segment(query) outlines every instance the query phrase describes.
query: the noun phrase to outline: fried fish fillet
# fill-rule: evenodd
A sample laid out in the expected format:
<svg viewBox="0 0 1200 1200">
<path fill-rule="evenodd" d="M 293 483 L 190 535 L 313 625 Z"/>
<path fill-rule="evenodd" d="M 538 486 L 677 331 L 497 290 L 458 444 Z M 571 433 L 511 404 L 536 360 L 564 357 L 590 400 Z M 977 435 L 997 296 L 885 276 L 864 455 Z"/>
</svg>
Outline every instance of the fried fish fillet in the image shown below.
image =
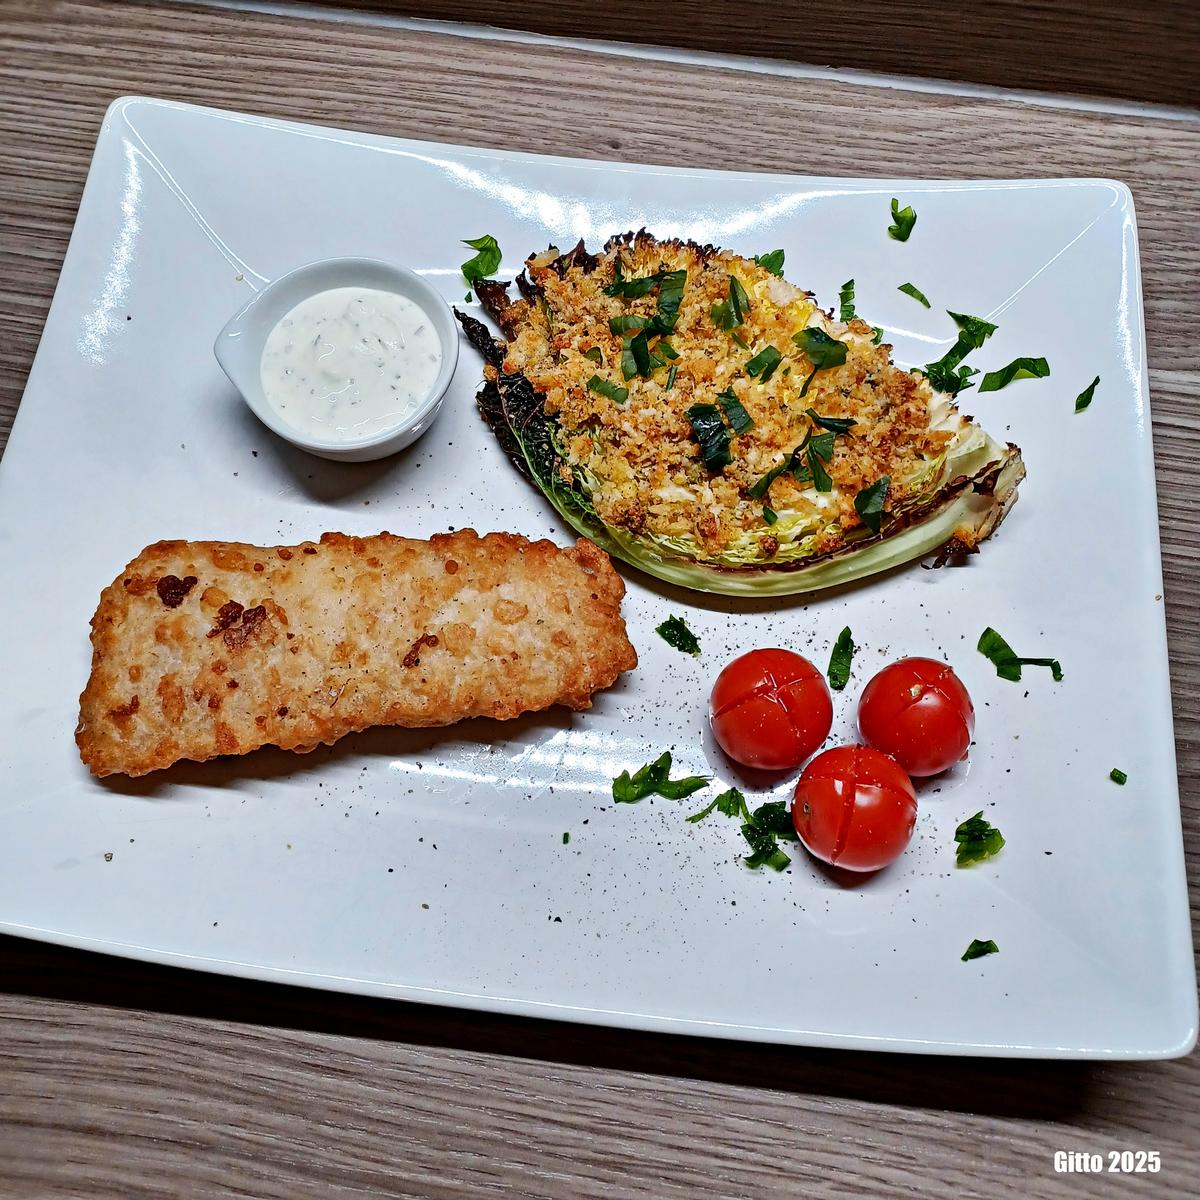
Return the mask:
<svg viewBox="0 0 1200 1200">
<path fill-rule="evenodd" d="M 204 760 L 272 745 L 303 752 L 374 725 L 445 726 L 476 715 L 505 719 L 557 705 L 588 709 L 593 692 L 609 686 L 638 661 L 619 611 L 625 588 L 605 553 L 583 539 L 570 549 L 505 533 L 479 535 L 468 529 L 420 540 L 383 533 L 366 539 L 328 532 L 318 543 L 273 547 L 217 542 L 163 541 L 146 548 L 103 593 L 92 623 L 93 669 L 83 694 L 76 739 L 83 761 L 95 775 L 141 775 L 183 759 Z"/>
</svg>

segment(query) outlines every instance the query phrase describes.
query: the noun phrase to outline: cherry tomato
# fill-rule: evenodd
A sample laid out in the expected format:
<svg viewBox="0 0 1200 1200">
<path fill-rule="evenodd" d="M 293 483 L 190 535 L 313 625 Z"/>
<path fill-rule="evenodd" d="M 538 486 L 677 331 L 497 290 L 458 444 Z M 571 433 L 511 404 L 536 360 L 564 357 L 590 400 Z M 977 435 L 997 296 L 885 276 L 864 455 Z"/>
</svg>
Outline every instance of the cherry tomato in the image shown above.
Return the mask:
<svg viewBox="0 0 1200 1200">
<path fill-rule="evenodd" d="M 822 673 L 806 658 L 785 649 L 773 648 L 750 651 L 729 663 L 717 677 L 710 699 L 710 720 L 715 739 L 729 757 L 746 766 L 771 770 L 794 769 L 815 752 L 831 730 L 833 712 L 831 695 Z"/>
<path fill-rule="evenodd" d="M 911 776 L 928 776 L 942 772 L 967 756 L 974 727 L 974 708 L 966 689 L 948 665 L 932 659 L 911 656 L 887 666 L 872 678 L 861 695 L 858 713 L 859 730 L 865 743 L 894 757 Z"/>
<path fill-rule="evenodd" d="M 866 746 L 848 746 L 831 749 L 818 756 L 805 768 L 796 787 L 792 811 L 794 827 L 802 843 L 816 857 L 828 863 L 854 871 L 875 871 L 897 859 L 911 840 L 918 810 L 914 788 L 908 776 L 894 759 Z"/>
</svg>

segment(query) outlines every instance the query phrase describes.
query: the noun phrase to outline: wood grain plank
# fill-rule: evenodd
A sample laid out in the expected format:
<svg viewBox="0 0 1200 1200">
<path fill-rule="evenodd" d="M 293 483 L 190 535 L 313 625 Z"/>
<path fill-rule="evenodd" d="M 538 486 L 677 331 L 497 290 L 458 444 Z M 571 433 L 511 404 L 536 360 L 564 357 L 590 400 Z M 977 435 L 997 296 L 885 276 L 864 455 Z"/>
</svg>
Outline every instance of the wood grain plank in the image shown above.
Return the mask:
<svg viewBox="0 0 1200 1200">
<path fill-rule="evenodd" d="M 860 0 L 850 9 L 834 0 L 806 0 L 802 12 L 788 0 L 755 0 L 753 4 L 700 0 L 682 0 L 655 8 L 652 20 L 639 0 L 475 0 L 468 13 L 457 0 L 333 0 L 337 8 L 449 21 L 464 21 L 561 37 L 606 39 L 795 61 L 815 66 L 916 76 L 1046 92 L 1087 94 L 1171 105 L 1200 105 L 1200 8 L 1186 0 L 1062 0 L 1050 5 L 1024 0 L 993 0 L 985 5 L 965 5 L 954 0 Z"/>
<path fill-rule="evenodd" d="M 1165 1168 L 1155 1179 L 1088 1178 L 1088 1195 L 1191 1195 L 1200 1161 L 1198 1058 L 1140 1066 L 977 1062 L 785 1050 L 569 1027 L 223 980 L 0 938 L 0 1194 L 19 1196 L 549 1196 L 838 1195 L 1063 1197 L 1080 1193 L 1080 1180 L 1053 1174 L 1054 1149 L 1160 1148 Z M 1143 251 L 1159 495 L 1189 878 L 1200 872 L 1200 523 L 1194 506 L 1200 433 L 1200 306 L 1193 283 L 1200 265 L 1200 132 L 1181 124 L 736 73 L 366 27 L 169 6 L 9 2 L 0 25 L 0 438 L 15 412 L 66 245 L 102 111 L 116 94 L 139 92 L 384 133 L 597 157 L 821 173 L 967 176 L 1108 175 L 1126 179 L 1136 193 Z"/>
</svg>

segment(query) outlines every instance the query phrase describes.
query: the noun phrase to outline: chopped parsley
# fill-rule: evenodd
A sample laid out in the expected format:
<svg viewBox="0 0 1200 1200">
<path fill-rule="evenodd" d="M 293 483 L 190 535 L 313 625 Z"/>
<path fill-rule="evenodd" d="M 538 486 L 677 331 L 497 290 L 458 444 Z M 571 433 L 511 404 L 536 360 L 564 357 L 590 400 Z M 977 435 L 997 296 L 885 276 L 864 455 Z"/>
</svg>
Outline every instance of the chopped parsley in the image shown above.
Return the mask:
<svg viewBox="0 0 1200 1200">
<path fill-rule="evenodd" d="M 610 382 L 597 375 L 593 375 L 587 382 L 588 390 L 604 396 L 618 404 L 622 404 L 628 399 L 629 389 Z"/>
<path fill-rule="evenodd" d="M 691 424 L 693 436 L 700 448 L 700 456 L 706 468 L 711 472 L 719 472 L 731 462 L 729 434 L 718 408 L 711 404 L 697 404 L 688 409 L 686 414 Z"/>
<path fill-rule="evenodd" d="M 811 432 L 800 445 L 795 448 L 783 462 L 770 470 L 753 484 L 747 491 L 751 499 L 760 500 L 767 496 L 771 484 L 783 474 L 791 472 L 799 477 L 805 470 L 803 463 L 803 455 L 811 436 Z"/>
<path fill-rule="evenodd" d="M 583 356 L 593 362 L 598 364 L 603 362 L 603 354 L 600 347 L 592 347 L 583 352 Z"/>
<path fill-rule="evenodd" d="M 610 319 L 610 330 L 616 334 L 625 334 L 638 329 L 648 336 L 665 335 L 673 331 L 678 319 L 678 313 L 687 278 L 686 270 L 667 271 L 637 278 L 626 278 L 620 257 L 615 261 L 613 281 L 602 289 L 606 295 L 628 299 L 640 299 L 658 290 L 658 312 L 652 317 L 629 315 Z"/>
<path fill-rule="evenodd" d="M 782 361 L 783 356 L 774 346 L 768 345 L 746 363 L 745 371 L 752 377 L 760 377 L 760 382 L 765 384 L 772 376 Z"/>
<path fill-rule="evenodd" d="M 927 309 L 931 307 L 929 300 L 911 281 L 898 286 L 899 291 L 907 295 L 921 303 Z"/>
<path fill-rule="evenodd" d="M 864 525 L 876 535 L 880 532 L 882 519 L 885 514 L 884 508 L 891 481 L 889 476 L 883 475 L 873 484 L 859 491 L 855 498 L 854 505 Z"/>
<path fill-rule="evenodd" d="M 956 866 L 962 867 L 991 858 L 1003 848 L 1005 841 L 999 830 L 984 819 L 982 810 L 958 825 L 954 837 L 957 844 L 956 855 Z"/>
<path fill-rule="evenodd" d="M 853 426 L 857 424 L 857 420 L 850 418 L 837 418 L 819 415 L 813 408 L 809 407 L 805 411 L 806 415 L 817 425 L 836 434 L 848 433 Z"/>
<path fill-rule="evenodd" d="M 1076 398 L 1075 405 L 1075 412 L 1078 413 L 1087 409 L 1091 403 L 1096 389 L 1100 381 L 1100 377 L 1098 375 L 1087 388 Z"/>
<path fill-rule="evenodd" d="M 743 284 L 731 274 L 727 276 L 729 297 L 727 301 L 719 302 L 711 306 L 710 315 L 718 328 L 728 331 L 732 331 L 744 323 L 746 313 L 750 311 L 751 304 Z M 744 347 L 745 342 L 735 337 Z"/>
<path fill-rule="evenodd" d="M 673 757 L 665 751 L 657 760 L 640 768 L 631 776 L 626 769 L 613 782 L 612 792 L 614 801 L 620 803 L 632 803 L 654 794 L 670 799 L 681 799 L 707 786 L 709 782 L 708 777 L 696 776 L 675 780 L 668 779 Z"/>
<path fill-rule="evenodd" d="M 1015 380 L 1027 378 L 1044 378 L 1050 376 L 1050 369 L 1046 358 L 1019 357 L 1000 370 L 986 373 L 979 384 L 979 393 L 999 390 Z"/>
<path fill-rule="evenodd" d="M 995 940 L 987 940 L 973 939 L 961 957 L 964 962 L 1000 952 Z"/>
<path fill-rule="evenodd" d="M 933 388 L 953 396 L 971 385 L 968 381 L 979 370 L 959 365 L 972 350 L 981 348 L 984 343 L 996 330 L 997 326 L 980 318 L 947 311 L 960 330 L 959 336 L 948 352 L 937 362 L 925 365 L 924 372 Z"/>
<path fill-rule="evenodd" d="M 1012 681 L 1020 681 L 1022 676 L 1022 667 L 1030 665 L 1049 667 L 1054 682 L 1060 682 L 1063 678 L 1062 667 L 1058 660 L 1049 658 L 1030 658 L 1017 656 L 1007 642 L 993 628 L 987 627 L 980 638 L 976 648 L 993 663 L 1000 678 Z"/>
<path fill-rule="evenodd" d="M 764 254 L 754 256 L 754 262 L 761 266 L 776 276 L 782 276 L 785 257 L 785 251 L 780 248 Z"/>
<path fill-rule="evenodd" d="M 853 278 L 843 284 L 839 293 L 839 318 L 843 323 L 847 323 L 855 318 L 855 282 Z"/>
<path fill-rule="evenodd" d="M 847 626 L 841 631 L 833 648 L 827 673 L 830 686 L 835 691 L 843 690 L 849 681 L 852 661 L 856 648 L 852 638 L 851 629 Z"/>
<path fill-rule="evenodd" d="M 629 348 L 639 375 L 647 378 L 652 374 L 653 364 L 647 334 L 643 329 L 630 342 Z M 661 359 L 658 365 L 662 365 Z"/>
<path fill-rule="evenodd" d="M 765 865 L 776 871 L 782 871 L 791 863 L 790 857 L 779 847 L 775 832 L 752 822 L 741 825 L 741 832 L 751 850 L 751 854 L 742 859 L 747 868 L 756 869 Z"/>
<path fill-rule="evenodd" d="M 562 837 L 562 844 L 565 845 L 569 844 L 570 840 L 570 832 L 563 832 Z"/>
<path fill-rule="evenodd" d="M 605 295 L 627 299 L 638 299 L 647 296 L 659 286 L 662 278 L 660 273 L 638 278 L 626 278 L 622 261 L 619 257 L 615 260 L 613 282 L 602 289 Z"/>
<path fill-rule="evenodd" d="M 462 264 L 462 274 L 469 284 L 474 284 L 479 280 L 491 275 L 499 268 L 502 258 L 501 250 L 495 238 L 491 235 L 485 235 L 474 239 L 465 239 L 463 244 L 478 251 L 474 256 Z"/>
<path fill-rule="evenodd" d="M 656 627 L 656 632 L 672 647 L 684 653 L 694 656 L 699 656 L 701 652 L 700 644 L 695 636 L 689 628 L 683 618 L 673 615 Z"/>
<path fill-rule="evenodd" d="M 739 818 L 746 822 L 751 819 L 743 794 L 738 788 L 731 788 L 716 797 L 710 804 L 703 809 L 691 815 L 686 819 L 690 823 L 697 823 L 705 819 L 714 811 L 719 811 L 722 815 Z"/>
<path fill-rule="evenodd" d="M 799 483 L 812 482 L 819 492 L 828 492 L 832 490 L 832 482 L 823 464 L 831 459 L 836 434 L 832 431 L 813 436 L 811 428 L 803 440 L 786 459 L 757 480 L 748 490 L 748 494 L 752 499 L 761 500 L 766 497 L 773 482 L 785 473 L 791 473 Z"/>
<path fill-rule="evenodd" d="M 884 336 L 884 330 L 880 327 L 872 327 L 873 332 L 872 345 L 879 345 L 882 343 Z"/>
<path fill-rule="evenodd" d="M 1118 768 L 1114 768 L 1110 771 L 1109 778 L 1115 783 L 1122 786 L 1126 784 L 1128 777 L 1126 773 Z"/>
<path fill-rule="evenodd" d="M 610 330 L 615 336 L 643 330 L 649 322 L 650 318 L 636 315 L 621 315 L 610 319 L 609 324 Z"/>
<path fill-rule="evenodd" d="M 903 210 L 899 209 L 898 198 L 892 198 L 890 206 L 892 223 L 888 228 L 888 235 L 895 240 L 902 242 L 907 242 L 918 217 L 911 206 L 906 206 Z"/>
<path fill-rule="evenodd" d="M 846 362 L 848 348 L 846 343 L 830 336 L 823 330 L 814 326 L 802 330 L 793 336 L 793 340 L 797 346 L 809 359 L 813 367 L 799 394 L 802 399 L 807 393 L 813 379 L 818 371 L 841 366 Z"/>
<path fill-rule="evenodd" d="M 777 512 L 765 504 L 762 509 L 762 515 L 764 520 L 767 525 L 772 526 L 778 522 L 778 516 Z"/>
<path fill-rule="evenodd" d="M 797 840 L 790 812 L 785 802 L 777 801 L 764 803 L 751 813 L 740 790 L 732 788 L 716 797 L 708 806 L 686 818 L 692 824 L 705 819 L 714 811 L 741 821 L 741 832 L 752 852 L 742 860 L 751 870 L 766 865 L 779 872 L 790 864 L 790 857 L 778 846 L 778 839 Z"/>
<path fill-rule="evenodd" d="M 829 432 L 809 438 L 807 453 L 807 472 L 818 492 L 827 493 L 832 490 L 832 481 L 824 466 L 832 456 L 835 433 Z M 797 478 L 802 481 L 802 474 L 797 474 Z"/>
<path fill-rule="evenodd" d="M 717 398 L 734 432 L 740 435 L 753 427 L 754 423 L 737 397 L 730 389 L 718 394 Z"/>
<path fill-rule="evenodd" d="M 665 390 L 670 390 L 673 386 L 677 376 L 678 368 L 677 364 L 672 364 L 669 369 L 665 385 Z"/>
</svg>

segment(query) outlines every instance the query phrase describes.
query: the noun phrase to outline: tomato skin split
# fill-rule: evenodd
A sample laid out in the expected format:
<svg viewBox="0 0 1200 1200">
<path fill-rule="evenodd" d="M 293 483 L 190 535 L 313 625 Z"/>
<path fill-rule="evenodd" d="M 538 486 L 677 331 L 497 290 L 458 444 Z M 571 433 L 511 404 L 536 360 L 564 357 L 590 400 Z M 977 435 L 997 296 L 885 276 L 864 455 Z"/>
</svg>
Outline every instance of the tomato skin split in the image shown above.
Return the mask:
<svg viewBox="0 0 1200 1200">
<path fill-rule="evenodd" d="M 791 814 L 798 837 L 810 853 L 826 863 L 853 871 L 867 872 L 882 869 L 900 856 L 911 840 L 917 816 L 917 798 L 910 778 L 893 758 L 869 747 L 849 746 L 833 748 L 816 757 L 804 770 L 796 787 Z"/>
<path fill-rule="evenodd" d="M 975 724 L 975 710 L 966 689 L 948 664 L 927 658 L 911 657 L 890 664 L 872 678 L 861 695 L 858 712 L 859 731 L 866 744 L 894 757 L 910 776 L 923 777 L 938 774 L 967 757 Z"/>
<path fill-rule="evenodd" d="M 716 741 L 730 758 L 744 766 L 767 770 L 789 770 L 797 768 L 816 751 L 828 735 L 832 725 L 833 711 L 831 695 L 823 674 L 808 660 L 787 649 L 772 648 L 753 650 L 729 662 L 715 681 L 710 700 L 710 723 Z"/>
</svg>

